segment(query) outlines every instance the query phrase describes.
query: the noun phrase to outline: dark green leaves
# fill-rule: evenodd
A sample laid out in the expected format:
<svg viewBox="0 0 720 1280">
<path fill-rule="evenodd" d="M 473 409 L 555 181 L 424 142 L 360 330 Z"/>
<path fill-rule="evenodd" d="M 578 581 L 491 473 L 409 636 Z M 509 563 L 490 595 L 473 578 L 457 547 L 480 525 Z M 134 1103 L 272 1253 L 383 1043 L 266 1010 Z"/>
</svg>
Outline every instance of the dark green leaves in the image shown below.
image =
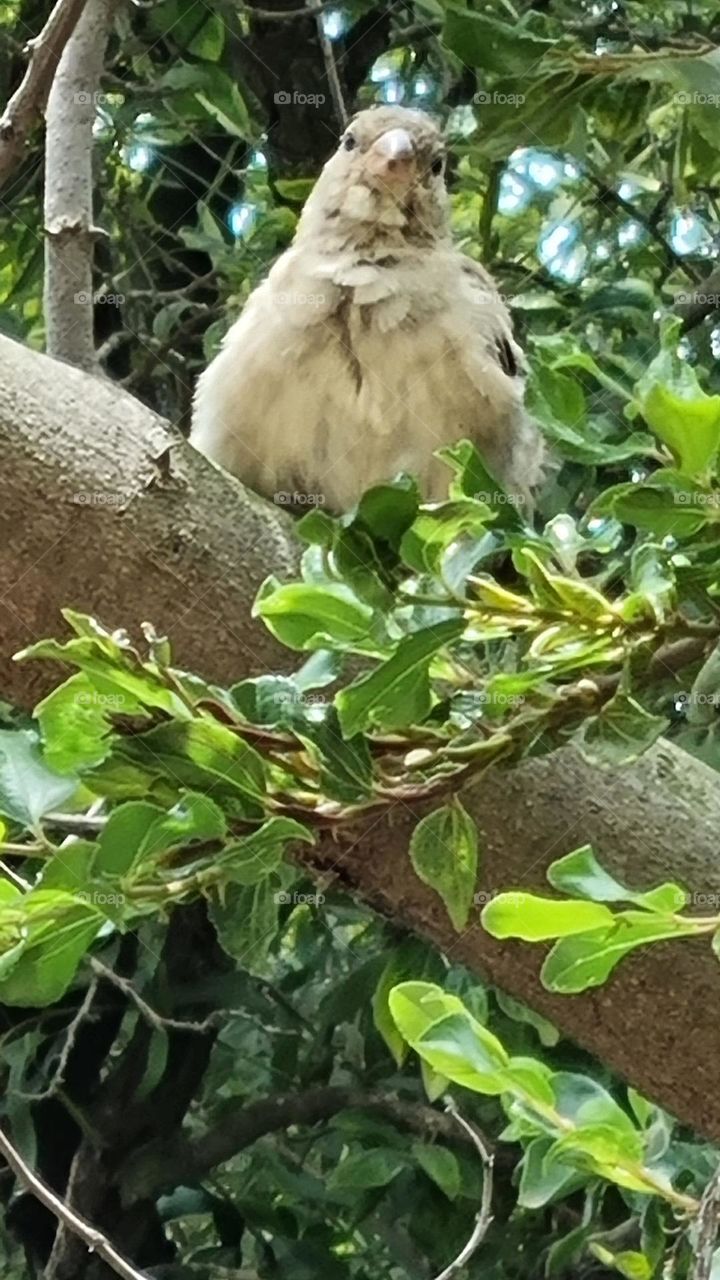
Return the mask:
<svg viewBox="0 0 720 1280">
<path fill-rule="evenodd" d="M 464 622 L 460 619 L 445 622 L 416 632 L 401 641 L 392 657 L 377 667 L 370 675 L 363 677 L 339 693 L 335 701 L 343 733 L 349 738 L 373 724 L 388 729 L 401 727 L 424 720 L 433 704 L 429 672 L 431 660 L 443 647 L 461 636 L 464 630 Z"/>
</svg>

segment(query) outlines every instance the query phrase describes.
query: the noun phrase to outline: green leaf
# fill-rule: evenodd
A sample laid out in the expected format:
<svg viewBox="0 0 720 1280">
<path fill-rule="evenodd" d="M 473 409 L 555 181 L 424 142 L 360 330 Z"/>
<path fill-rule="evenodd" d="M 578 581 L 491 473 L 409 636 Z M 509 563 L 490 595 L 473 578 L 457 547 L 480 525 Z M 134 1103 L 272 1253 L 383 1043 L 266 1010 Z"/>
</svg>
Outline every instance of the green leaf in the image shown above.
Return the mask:
<svg viewBox="0 0 720 1280">
<path fill-rule="evenodd" d="M 561 901 L 522 892 L 510 892 L 497 895 L 484 908 L 482 914 L 482 926 L 495 938 L 520 938 L 526 941 L 537 941 L 586 933 L 590 930 L 605 930 L 612 925 L 615 918 L 608 908 L 598 903 L 581 901 Z"/>
<path fill-rule="evenodd" d="M 390 993 L 396 985 L 408 978 L 418 979 L 433 976 L 442 976 L 442 964 L 431 949 L 417 938 L 409 938 L 393 949 L 379 977 L 372 999 L 373 1021 L 398 1066 L 402 1065 L 407 1053 L 407 1044 L 397 1027 L 390 1010 L 389 1001 Z"/>
<path fill-rule="evenodd" d="M 709 522 L 711 511 L 709 504 L 705 506 L 694 504 L 692 495 L 667 486 L 644 484 L 622 484 L 607 490 L 591 504 L 590 515 L 611 514 L 620 521 L 650 532 L 660 537 L 672 536 L 680 540 L 692 537 Z"/>
<path fill-rule="evenodd" d="M 269 951 L 277 935 L 279 902 L 282 890 L 278 879 L 270 874 L 252 885 L 233 884 L 223 887 L 222 893 L 214 894 L 209 905 L 209 913 L 222 947 L 230 956 L 251 972 L 263 972 Z"/>
<path fill-rule="evenodd" d="M 448 994 L 434 984 L 422 982 L 408 982 L 397 985 L 389 996 L 390 1011 L 398 1029 L 405 1039 L 437 1075 L 483 1093 L 500 1094 L 506 1086 L 505 1072 L 509 1059 L 499 1040 L 477 1022 L 467 1011 L 459 998 Z"/>
<path fill-rule="evenodd" d="M 548 1162 L 545 1157 L 553 1144 L 552 1139 L 543 1137 L 532 1140 L 528 1145 L 522 1158 L 518 1202 L 521 1207 L 533 1210 L 540 1208 L 557 1198 L 568 1194 L 582 1184 L 583 1178 L 578 1172 L 557 1162 Z"/>
<path fill-rule="evenodd" d="M 589 1251 L 602 1263 L 606 1266 L 611 1267 L 628 1280 L 650 1280 L 655 1273 L 655 1268 L 645 1255 L 636 1251 L 623 1251 L 616 1254 L 598 1242 L 589 1242 Z"/>
<path fill-rule="evenodd" d="M 258 883 L 278 867 L 283 857 L 285 845 L 292 842 L 314 843 L 314 837 L 307 827 L 292 819 L 275 816 L 267 820 L 258 830 L 236 842 L 230 843 L 215 857 L 214 866 L 222 867 L 224 876 L 230 882 L 245 885 L 253 885 Z M 282 901 L 282 891 L 278 891 L 278 901 Z"/>
<path fill-rule="evenodd" d="M 399 728 L 425 719 L 431 708 L 433 700 L 429 677 L 429 662 L 439 650 L 461 636 L 465 626 L 464 621 L 453 619 L 415 632 L 400 642 L 394 654 L 370 673 L 339 692 L 335 700 L 343 735 L 350 738 L 374 724 L 386 729 Z"/>
<path fill-rule="evenodd" d="M 35 825 L 45 813 L 59 809 L 77 789 L 77 780 L 57 773 L 44 762 L 37 736 L 32 730 L 0 730 L 0 813 L 25 827 Z"/>
<path fill-rule="evenodd" d="M 417 513 L 420 498 L 416 482 L 411 477 L 402 477 L 394 483 L 374 486 L 365 492 L 357 506 L 355 519 L 365 527 L 374 539 L 388 542 L 394 548 L 398 548 L 403 535 L 413 522 Z"/>
<path fill-rule="evenodd" d="M 523 526 L 520 511 L 520 501 L 517 495 L 507 493 L 504 487 L 490 472 L 483 461 L 476 446 L 467 439 L 450 446 L 444 446 L 436 451 L 436 456 L 452 468 L 455 474 L 449 486 L 450 498 L 458 500 L 467 498 L 484 504 L 495 517 L 496 524 L 501 527 L 517 528 Z"/>
<path fill-rule="evenodd" d="M 94 906 L 60 890 L 47 890 L 40 888 L 33 891 L 23 899 L 26 935 L 23 951 L 9 973 L 0 984 L 0 1000 L 5 1004 L 42 1007 L 53 1003 L 62 997 L 72 982 L 81 960 L 105 922 L 105 916 Z"/>
<path fill-rule="evenodd" d="M 574 993 L 603 984 L 620 961 L 632 950 L 649 943 L 694 935 L 698 931 L 692 926 L 639 912 L 628 912 L 614 918 L 616 922 L 612 927 L 563 939 L 555 945 L 543 964 L 541 978 L 548 990 L 565 993 Z"/>
<path fill-rule="evenodd" d="M 357 598 L 350 589 L 342 584 L 319 585 L 302 583 L 293 583 L 277 586 L 271 578 L 261 589 L 253 608 L 253 616 L 261 617 L 272 634 L 289 648 L 299 650 L 352 646 L 368 639 L 373 618 L 373 610 Z"/>
<path fill-rule="evenodd" d="M 361 733 L 351 737 L 343 737 L 337 710 L 333 705 L 323 709 L 322 716 L 308 722 L 302 731 L 296 730 L 298 736 L 318 762 L 321 768 L 320 786 L 325 795 L 344 803 L 353 803 L 368 798 L 372 793 L 373 767 L 369 747 Z"/>
<path fill-rule="evenodd" d="M 443 558 L 447 550 L 464 534 L 469 533 L 480 539 L 485 533 L 488 521 L 492 518 L 490 508 L 483 502 L 465 499 L 437 505 L 431 509 L 422 509 L 410 528 L 404 534 L 400 548 L 401 555 L 406 564 L 418 572 L 441 576 Z"/>
<path fill-rule="evenodd" d="M 457 798 L 450 803 L 436 810 L 422 819 L 414 829 L 410 843 L 410 856 L 414 870 L 421 880 L 435 890 L 442 898 L 454 927 L 459 931 L 467 924 L 475 890 L 478 860 L 478 841 L 475 823 Z"/>
<path fill-rule="evenodd" d="M 83 672 L 79 672 L 53 690 L 36 706 L 34 714 L 38 720 L 44 745 L 44 757 L 48 765 L 62 773 L 76 772 L 99 763 L 108 755 L 111 745 L 110 737 L 112 730 L 109 717 L 116 708 L 111 701 L 104 700 L 89 677 Z"/>
<path fill-rule="evenodd" d="M 710 467 L 720 446 L 720 396 L 706 394 L 700 386 L 695 371 L 689 364 L 665 348 L 651 363 L 636 389 L 636 405 L 652 431 L 671 449 L 679 469 L 685 476 L 703 475 Z"/>
<path fill-rule="evenodd" d="M 347 1156 L 331 1173 L 327 1182 L 328 1189 L 332 1192 L 365 1190 L 388 1185 L 406 1165 L 405 1157 L 398 1151 L 379 1148 L 360 1152 Z"/>
<path fill-rule="evenodd" d="M 174 785 L 184 790 L 211 790 L 219 796 L 229 795 L 255 802 L 261 802 L 265 789 L 265 765 L 261 756 L 238 734 L 216 721 L 195 719 L 191 721 L 175 721 L 123 740 L 116 753 L 124 759 L 148 769 L 150 773 L 162 771 Z"/>
<path fill-rule="evenodd" d="M 567 894 L 576 894 L 596 902 L 631 902 L 648 910 L 662 913 L 679 911 L 685 904 L 688 895 L 683 887 L 673 882 L 661 885 L 650 891 L 640 892 L 630 890 L 612 877 L 597 860 L 591 846 L 583 846 L 555 862 L 548 868 L 547 877 L 552 886 Z"/>
<path fill-rule="evenodd" d="M 448 1149 L 439 1146 L 416 1142 L 412 1144 L 411 1150 L 412 1154 L 427 1175 L 451 1201 L 456 1199 L 462 1188 L 462 1183 L 460 1167 L 456 1158 Z"/>
<path fill-rule="evenodd" d="M 630 695 L 619 690 L 603 707 L 597 716 L 592 717 L 582 725 L 575 739 L 583 755 L 590 763 L 611 767 L 618 767 L 632 762 L 645 752 L 667 729 L 669 721 L 666 717 L 654 715 L 648 712 Z"/>
<path fill-rule="evenodd" d="M 197 34 L 189 43 L 187 47 L 189 52 L 206 61 L 217 62 L 223 52 L 225 33 L 225 25 L 220 15 L 210 13 Z"/>
<path fill-rule="evenodd" d="M 449 2 L 445 7 L 446 19 L 442 42 L 462 60 L 464 64 L 519 77 L 526 75 L 536 66 L 545 53 L 553 47 L 553 42 L 539 38 L 518 24 L 511 25 L 484 13 L 471 10 Z"/>
</svg>

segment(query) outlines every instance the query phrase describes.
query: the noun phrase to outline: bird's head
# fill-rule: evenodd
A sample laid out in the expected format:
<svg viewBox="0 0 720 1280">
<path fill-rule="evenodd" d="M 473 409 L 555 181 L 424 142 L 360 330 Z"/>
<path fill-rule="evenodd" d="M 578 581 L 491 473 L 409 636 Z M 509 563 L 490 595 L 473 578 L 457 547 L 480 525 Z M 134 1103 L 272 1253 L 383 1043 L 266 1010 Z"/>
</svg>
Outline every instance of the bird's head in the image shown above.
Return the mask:
<svg viewBox="0 0 720 1280">
<path fill-rule="evenodd" d="M 334 230 L 344 239 L 364 244 L 389 232 L 423 243 L 447 234 L 447 201 L 444 177 L 444 148 L 441 133 L 436 123 L 422 111 L 399 107 L 378 106 L 358 113 L 347 127 L 335 152 L 326 164 L 304 210 L 299 230 L 301 236 Z"/>
</svg>

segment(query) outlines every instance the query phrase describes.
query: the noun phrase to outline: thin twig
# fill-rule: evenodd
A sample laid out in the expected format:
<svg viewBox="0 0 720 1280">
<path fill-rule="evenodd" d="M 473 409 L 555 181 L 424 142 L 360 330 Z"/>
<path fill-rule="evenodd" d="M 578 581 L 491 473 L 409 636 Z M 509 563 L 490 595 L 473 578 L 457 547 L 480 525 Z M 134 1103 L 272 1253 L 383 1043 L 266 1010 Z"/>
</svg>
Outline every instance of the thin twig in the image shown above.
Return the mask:
<svg viewBox="0 0 720 1280">
<path fill-rule="evenodd" d="M 324 29 L 322 17 L 323 7 L 322 0 L 311 0 L 311 8 L 315 11 L 318 36 L 325 64 L 327 78 L 330 89 L 334 107 L 341 131 L 344 131 L 348 121 L 348 117 L 336 62 L 331 42 Z"/>
<path fill-rule="evenodd" d="M 22 158 L 26 142 L 34 124 L 45 109 L 51 84 L 62 53 L 76 25 L 86 0 L 58 0 L 39 36 L 28 42 L 29 61 L 21 83 L 10 98 L 0 119 L 0 187 Z"/>
<path fill-rule="evenodd" d="M 96 977 L 106 980 L 123 992 L 136 1006 L 143 1017 L 153 1028 L 160 1031 L 177 1030 L 198 1034 L 206 1034 L 213 1029 L 227 1016 L 225 1011 L 215 1011 L 201 1022 L 188 1021 L 165 1017 L 152 1008 L 142 997 L 130 981 L 93 957 L 89 961 L 90 966 Z"/>
<path fill-rule="evenodd" d="M 474 1228 L 470 1238 L 457 1256 L 434 1280 L 449 1280 L 461 1270 L 474 1254 L 482 1242 L 493 1220 L 492 1207 L 494 1155 L 487 1147 L 482 1137 L 472 1125 L 462 1117 L 451 1098 L 447 1097 L 445 1101 L 445 1109 L 470 1137 L 482 1160 L 484 1171 L 481 1205 L 476 1216 Z"/>
<path fill-rule="evenodd" d="M 105 1262 L 109 1268 L 124 1280 L 150 1280 L 148 1274 L 137 1269 L 119 1253 L 105 1235 L 61 1200 L 28 1165 L 2 1129 L 0 1129 L 0 1153 L 23 1186 L 47 1208 L 66 1229 L 83 1241 L 90 1252 L 95 1254 Z"/>
<path fill-rule="evenodd" d="M 57 1095 L 62 1088 L 70 1056 L 75 1045 L 81 1027 L 88 1018 L 99 985 L 97 977 L 88 987 L 83 1000 L 78 1010 L 67 1029 L 64 1043 L 53 1075 L 46 1089 L 36 1093 L 18 1091 L 15 1095 L 27 1102 L 39 1102 L 48 1100 Z"/>
<path fill-rule="evenodd" d="M 696 1240 L 693 1252 L 693 1268 L 689 1280 L 711 1280 L 720 1214 L 720 1163 L 705 1189 L 701 1199 L 696 1221 Z"/>
</svg>

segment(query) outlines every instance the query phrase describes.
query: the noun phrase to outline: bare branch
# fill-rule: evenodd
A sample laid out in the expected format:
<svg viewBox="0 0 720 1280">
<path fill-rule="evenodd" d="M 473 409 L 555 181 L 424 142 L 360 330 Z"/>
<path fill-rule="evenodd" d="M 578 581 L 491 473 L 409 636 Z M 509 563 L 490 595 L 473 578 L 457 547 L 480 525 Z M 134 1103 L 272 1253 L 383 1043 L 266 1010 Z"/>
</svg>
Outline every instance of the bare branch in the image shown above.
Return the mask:
<svg viewBox="0 0 720 1280">
<path fill-rule="evenodd" d="M 66 1205 L 27 1164 L 1 1128 L 0 1131 L 0 1152 L 22 1185 L 31 1193 L 74 1235 L 81 1239 L 90 1251 L 96 1254 L 123 1280 L 151 1280 L 147 1273 L 139 1271 L 117 1251 L 105 1235 Z"/>
<path fill-rule="evenodd" d="M 40 34 L 26 45 L 30 56 L 24 77 L 7 104 L 0 121 L 0 188 L 22 158 L 26 142 L 34 125 L 45 109 L 54 75 L 64 49 L 74 30 L 87 0 L 58 0 Z"/>
<path fill-rule="evenodd" d="M 143 999 L 130 980 L 119 974 L 95 958 L 90 958 L 90 966 L 97 979 L 104 979 L 119 989 L 135 1004 L 141 1015 L 154 1029 L 159 1031 L 176 1030 L 199 1034 L 206 1034 L 217 1026 L 231 1011 L 218 1010 L 201 1022 L 188 1021 L 166 1017 L 160 1014 Z"/>
<path fill-rule="evenodd" d="M 445 1101 L 445 1109 L 470 1138 L 480 1155 L 484 1170 L 481 1204 L 477 1214 L 473 1231 L 465 1246 L 453 1261 L 437 1276 L 434 1280 L 449 1280 L 461 1270 L 474 1254 L 482 1242 L 492 1222 L 492 1207 L 494 1156 L 475 1127 L 463 1118 L 452 1099 L 448 1097 Z"/>
<path fill-rule="evenodd" d="M 341 131 L 345 129 L 348 119 L 347 111 L 332 44 L 325 31 L 322 18 L 323 6 L 320 0 L 311 0 L 311 8 L 315 10 L 318 36 L 325 64 L 326 73 L 335 111 Z"/>
<path fill-rule="evenodd" d="M 710 1280 L 713 1268 L 713 1262 L 716 1246 L 718 1227 L 720 1220 L 720 1164 L 703 1192 L 695 1225 L 696 1235 L 693 1253 L 693 1267 L 690 1280 Z"/>
<path fill-rule="evenodd" d="M 44 303 L 47 331 L 47 349 L 50 354 L 91 371 L 97 367 L 94 345 L 93 302 L 93 271 L 94 247 L 98 232 L 93 223 L 93 188 L 92 167 L 93 135 L 97 97 L 108 34 L 119 0 L 89 0 L 63 53 L 48 97 L 45 163 L 45 203 L 44 214 L 46 241 Z"/>
<path fill-rule="evenodd" d="M 67 1030 L 64 1043 L 54 1072 L 51 1081 L 46 1089 L 37 1093 L 18 1092 L 16 1096 L 20 1097 L 25 1101 L 39 1102 L 47 1100 L 57 1095 L 63 1086 L 70 1056 L 76 1043 L 78 1034 L 82 1025 L 90 1016 L 91 1008 L 97 992 L 98 984 L 97 978 L 88 987 L 82 1002 Z"/>
</svg>

